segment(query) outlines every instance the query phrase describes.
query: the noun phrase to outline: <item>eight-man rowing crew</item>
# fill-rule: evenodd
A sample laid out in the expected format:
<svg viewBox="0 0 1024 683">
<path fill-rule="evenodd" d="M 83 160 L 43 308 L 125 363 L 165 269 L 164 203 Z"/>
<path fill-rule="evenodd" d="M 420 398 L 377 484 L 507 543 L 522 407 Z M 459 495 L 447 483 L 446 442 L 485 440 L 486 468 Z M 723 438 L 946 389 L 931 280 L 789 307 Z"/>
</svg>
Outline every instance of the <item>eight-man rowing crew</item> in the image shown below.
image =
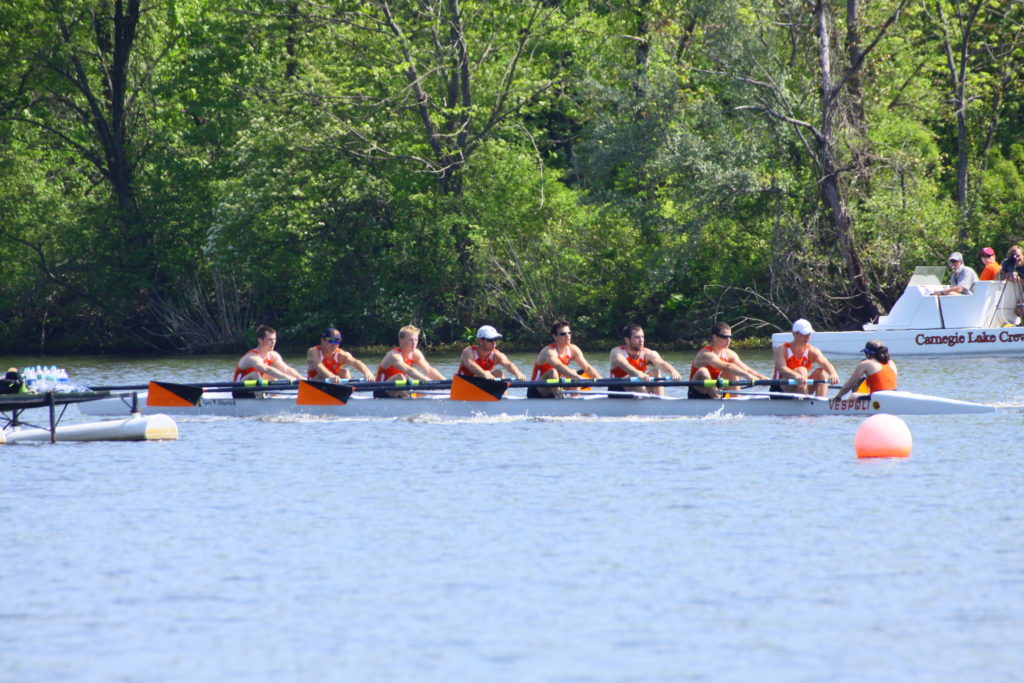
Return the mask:
<svg viewBox="0 0 1024 683">
<path fill-rule="evenodd" d="M 420 330 L 411 325 L 399 329 L 398 345 L 386 353 L 373 376 L 367 365 L 340 347 L 343 339 L 337 327 L 325 328 L 319 344 L 308 349 L 306 377 L 287 364 L 275 350 L 277 332 L 266 325 L 257 328 L 257 346 L 239 359 L 232 381 L 311 379 L 336 382 L 352 378 L 349 366 L 362 373 L 366 381 L 398 383 L 408 380 L 443 380 L 447 378 L 430 364 L 418 346 Z M 835 368 L 820 350 L 808 343 L 814 331 L 808 320 L 798 319 L 792 327 L 793 340 L 775 349 L 773 379 L 791 380 L 794 384 L 773 385 L 772 391 L 826 395 L 830 384 L 840 382 Z M 599 379 L 603 376 L 587 361 L 581 349 L 573 341 L 570 323 L 559 319 L 550 328 L 552 343 L 543 346 L 534 363 L 531 380 Z M 611 349 L 609 360 L 612 378 L 647 380 L 662 378 L 681 380 L 681 374 L 655 350 L 646 347 L 643 328 L 633 323 L 622 329 L 623 344 Z M 699 350 L 691 364 L 689 380 L 767 380 L 766 376 L 747 366 L 730 346 L 733 331 L 728 324 L 719 322 L 712 326 L 710 344 Z M 519 380 L 526 380 L 521 370 L 496 346 L 502 336 L 491 324 L 478 328 L 476 343 L 463 348 L 457 375 L 501 379 L 506 371 Z M 872 339 L 864 347 L 865 360 L 857 365 L 847 382 L 840 388 L 837 399 L 854 390 L 861 393 L 897 389 L 897 370 L 884 343 Z M 688 397 L 692 399 L 721 398 L 720 388 L 710 381 L 704 386 L 688 386 Z M 561 387 L 530 387 L 526 396 L 533 398 L 563 397 Z M 620 386 L 611 390 L 664 394 L 663 386 Z M 405 397 L 409 394 L 397 389 L 375 391 L 376 397 Z"/>
</svg>

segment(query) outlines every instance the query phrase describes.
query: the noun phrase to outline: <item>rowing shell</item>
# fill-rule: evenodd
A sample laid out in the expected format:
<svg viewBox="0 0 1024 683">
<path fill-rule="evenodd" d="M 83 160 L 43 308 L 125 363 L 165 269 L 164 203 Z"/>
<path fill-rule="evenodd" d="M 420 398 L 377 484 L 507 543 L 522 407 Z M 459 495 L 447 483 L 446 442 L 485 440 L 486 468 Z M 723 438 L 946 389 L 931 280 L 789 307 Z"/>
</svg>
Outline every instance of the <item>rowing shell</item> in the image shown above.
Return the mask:
<svg viewBox="0 0 1024 683">
<path fill-rule="evenodd" d="M 355 394 L 344 404 L 320 405 L 299 405 L 295 393 L 278 393 L 256 398 L 235 398 L 228 392 L 207 391 L 198 405 L 159 406 L 162 413 L 186 416 L 255 417 L 288 414 L 327 415 L 342 417 L 389 418 L 428 414 L 457 417 L 470 417 L 478 415 L 525 415 L 538 417 L 584 415 L 607 417 L 649 416 L 654 417 L 704 416 L 717 414 L 759 416 L 808 416 L 831 415 L 868 416 L 880 413 L 905 415 L 977 414 L 994 412 L 994 406 L 902 391 L 878 391 L 863 399 L 840 399 L 788 394 L 741 395 L 722 399 L 693 399 L 626 393 L 624 397 L 611 397 L 605 394 L 558 399 L 534 399 L 505 395 L 500 400 L 486 401 L 451 400 L 447 395 L 425 395 L 414 399 L 376 398 Z M 79 405 L 80 412 L 91 415 L 120 415 L 128 410 L 129 399 L 113 397 Z"/>
</svg>

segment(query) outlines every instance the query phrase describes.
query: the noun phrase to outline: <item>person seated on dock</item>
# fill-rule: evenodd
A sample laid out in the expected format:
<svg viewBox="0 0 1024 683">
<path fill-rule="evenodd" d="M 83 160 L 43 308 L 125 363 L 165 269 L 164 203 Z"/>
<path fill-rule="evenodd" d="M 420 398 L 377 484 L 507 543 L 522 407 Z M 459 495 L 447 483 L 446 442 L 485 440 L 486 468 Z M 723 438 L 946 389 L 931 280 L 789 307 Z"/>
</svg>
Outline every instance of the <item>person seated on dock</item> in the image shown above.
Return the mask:
<svg viewBox="0 0 1024 683">
<path fill-rule="evenodd" d="M 298 380 L 304 378 L 298 371 L 285 363 L 279 353 L 274 350 L 276 345 L 277 333 L 272 327 L 262 325 L 257 328 L 257 347 L 247 352 L 241 358 L 236 365 L 232 381 L 265 380 L 277 379 L 282 380 Z"/>
<path fill-rule="evenodd" d="M 398 346 L 391 349 L 384 357 L 378 366 L 375 382 L 395 382 L 409 379 L 428 380 L 442 380 L 447 379 L 427 361 L 423 353 L 417 348 L 420 334 L 420 329 L 412 325 L 408 325 L 399 329 Z M 377 398 L 401 398 L 410 397 L 407 391 L 375 391 L 373 395 Z"/>
<path fill-rule="evenodd" d="M 557 319 L 552 325 L 550 331 L 553 341 L 542 349 L 535 360 L 531 380 L 548 380 L 566 377 L 573 379 L 600 379 L 601 375 L 590 365 L 577 345 L 571 342 L 572 333 L 569 322 Z M 556 387 L 528 387 L 527 398 L 551 398 L 564 396 L 562 391 Z M 576 363 L 581 372 L 577 373 L 570 367 L 569 363 Z"/>
<path fill-rule="evenodd" d="M 996 258 L 994 249 L 991 247 L 984 247 L 980 250 L 979 257 L 984 267 L 979 275 L 979 281 L 992 281 L 996 279 L 1000 271 L 1001 267 Z"/>
<path fill-rule="evenodd" d="M 731 326 L 724 322 L 714 323 L 711 329 L 711 344 L 700 349 L 692 362 L 690 372 L 690 381 L 710 380 L 738 380 L 744 379 L 755 380 L 768 378 L 745 364 L 736 352 L 729 348 L 732 336 Z M 722 396 L 716 387 L 697 387 L 691 386 L 688 390 L 688 399 L 716 399 Z"/>
<path fill-rule="evenodd" d="M 784 343 L 776 348 L 774 354 L 775 371 L 774 379 L 797 380 L 801 384 L 773 386 L 771 391 L 808 394 L 813 386 L 815 395 L 822 396 L 827 395 L 829 383 L 838 384 L 840 379 L 834 367 L 820 350 L 809 343 L 814 330 L 811 324 L 808 320 L 802 318 L 795 321 L 792 327 L 793 341 Z M 807 380 L 817 380 L 822 383 L 814 385 L 808 385 Z"/>
<path fill-rule="evenodd" d="M 352 366 L 362 373 L 366 381 L 373 381 L 372 371 L 365 364 L 350 353 L 340 348 L 343 338 L 338 328 L 330 327 L 324 330 L 319 344 L 310 348 L 307 353 L 307 379 L 336 382 L 352 378 L 348 366 Z"/>
<path fill-rule="evenodd" d="M 970 267 L 963 264 L 963 255 L 959 252 L 953 252 L 948 259 L 948 263 L 951 270 L 948 287 L 940 290 L 933 292 L 934 295 L 971 295 L 974 284 L 978 281 L 977 273 Z"/>
<path fill-rule="evenodd" d="M 872 393 L 876 391 L 897 389 L 898 379 L 896 365 L 891 359 L 888 349 L 881 340 L 873 339 L 867 342 L 863 350 L 866 358 L 857 365 L 847 382 L 840 388 L 835 398 L 839 399 L 849 392 L 856 390 L 856 393 Z"/>
<path fill-rule="evenodd" d="M 613 348 L 610 353 L 610 374 L 612 378 L 635 378 L 643 380 L 649 380 L 666 375 L 674 380 L 682 380 L 681 374 L 656 351 L 645 347 L 645 337 L 643 329 L 640 325 L 632 323 L 623 327 L 622 334 L 624 344 Z M 621 387 L 610 387 L 608 391 L 628 391 L 664 395 L 664 387 L 637 387 L 623 386 Z"/>
<path fill-rule="evenodd" d="M 497 349 L 497 343 L 502 336 L 492 325 L 482 325 L 476 333 L 477 343 L 464 348 L 460 357 L 460 363 L 457 374 L 463 376 L 476 376 L 488 379 L 496 379 L 504 376 L 501 368 L 505 368 L 512 376 L 519 380 L 525 380 L 525 377 L 514 363 L 502 352 Z"/>
</svg>

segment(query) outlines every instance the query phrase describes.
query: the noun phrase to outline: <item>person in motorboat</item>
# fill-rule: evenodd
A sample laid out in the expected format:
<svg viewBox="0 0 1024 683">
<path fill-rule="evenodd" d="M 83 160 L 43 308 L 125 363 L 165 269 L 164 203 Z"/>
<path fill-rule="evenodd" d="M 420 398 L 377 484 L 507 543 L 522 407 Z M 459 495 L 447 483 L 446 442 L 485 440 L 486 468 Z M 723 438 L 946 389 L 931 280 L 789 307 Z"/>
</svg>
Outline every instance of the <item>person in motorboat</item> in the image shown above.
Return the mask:
<svg viewBox="0 0 1024 683">
<path fill-rule="evenodd" d="M 795 321 L 792 327 L 793 341 L 784 343 L 776 348 L 774 354 L 775 372 L 774 379 L 786 379 L 800 381 L 798 385 L 772 387 L 772 391 L 809 394 L 812 386 L 817 396 L 826 396 L 829 384 L 838 384 L 840 379 L 835 368 L 821 351 L 809 343 L 814 330 L 809 320 L 801 318 Z M 828 380 L 817 385 L 808 385 L 807 380 Z"/>
<path fill-rule="evenodd" d="M 351 373 L 347 366 L 351 366 L 364 375 L 365 380 L 372 381 L 373 377 L 372 371 L 360 360 L 340 346 L 343 340 L 342 334 L 336 327 L 330 327 L 324 330 L 319 344 L 307 350 L 307 379 L 337 382 L 344 379 L 351 379 Z"/>
<path fill-rule="evenodd" d="M 257 346 L 243 355 L 236 365 L 232 381 L 244 381 L 257 379 L 268 380 L 274 379 L 287 380 L 305 379 L 297 370 L 285 363 L 280 354 L 275 351 L 277 333 L 275 329 L 266 325 L 262 325 L 257 328 Z"/>
<path fill-rule="evenodd" d="M 856 393 L 872 393 L 876 391 L 897 389 L 897 369 L 895 363 L 891 359 L 888 348 L 881 340 L 873 339 L 867 342 L 863 350 L 865 357 L 855 368 L 849 379 L 839 390 L 835 398 L 841 398 L 849 392 L 856 390 Z"/>
<path fill-rule="evenodd" d="M 429 380 L 442 380 L 447 379 L 428 362 L 421 350 L 417 348 L 420 334 L 420 329 L 412 325 L 407 325 L 399 329 L 398 346 L 391 349 L 379 363 L 375 381 L 380 382 L 395 382 L 408 379 Z M 375 391 L 373 395 L 377 398 L 390 397 L 409 397 L 408 393 L 401 391 Z"/>
<path fill-rule="evenodd" d="M 963 255 L 959 252 L 954 252 L 949 255 L 948 262 L 951 272 L 948 285 L 945 289 L 937 290 L 932 294 L 937 295 L 971 295 L 974 284 L 979 280 L 977 274 L 971 267 L 967 266 L 963 263 Z"/>
<path fill-rule="evenodd" d="M 610 375 L 614 378 L 625 378 L 632 377 L 644 380 L 648 380 L 658 377 L 667 376 L 674 380 L 681 380 L 681 376 L 674 366 L 664 360 L 658 352 L 645 346 L 645 337 L 643 329 L 639 324 L 631 323 L 622 329 L 623 344 L 612 349 L 610 353 Z M 609 391 L 630 391 L 660 395 L 664 395 L 664 387 L 609 387 Z"/>
<path fill-rule="evenodd" d="M 991 281 L 996 279 L 1001 268 L 1000 264 L 997 262 L 994 249 L 991 247 L 984 247 L 980 250 L 979 257 L 984 267 L 979 275 L 979 281 Z"/>
<path fill-rule="evenodd" d="M 712 379 L 737 380 L 744 379 L 755 380 L 768 378 L 745 364 L 736 352 L 730 348 L 732 333 L 731 326 L 724 322 L 714 323 L 711 329 L 711 343 L 698 351 L 691 365 L 689 378 L 696 381 Z M 705 399 L 720 398 L 720 392 L 715 387 L 697 387 L 691 386 L 688 390 L 688 398 L 697 399 Z"/>
<path fill-rule="evenodd" d="M 534 363 L 531 380 L 547 380 L 565 377 L 573 379 L 598 379 L 602 376 L 589 364 L 580 348 L 571 341 L 571 325 L 566 321 L 561 319 L 554 322 L 550 329 L 552 343 L 546 345 L 539 353 Z M 564 396 L 562 391 L 555 387 L 528 387 L 527 398 L 551 398 Z M 570 367 L 570 363 L 575 363 L 581 372 L 575 371 Z"/>
<path fill-rule="evenodd" d="M 456 374 L 464 376 L 475 376 L 493 379 L 503 377 L 502 367 L 518 380 L 525 380 L 525 376 L 511 360 L 502 352 L 497 349 L 497 343 L 502 336 L 492 325 L 483 325 L 477 331 L 476 335 L 477 343 L 464 348 L 460 357 L 460 365 Z"/>
<path fill-rule="evenodd" d="M 1013 245 L 1008 250 L 1004 259 L 997 279 L 1001 281 L 1019 281 L 1024 279 L 1024 250 L 1018 245 Z"/>
</svg>

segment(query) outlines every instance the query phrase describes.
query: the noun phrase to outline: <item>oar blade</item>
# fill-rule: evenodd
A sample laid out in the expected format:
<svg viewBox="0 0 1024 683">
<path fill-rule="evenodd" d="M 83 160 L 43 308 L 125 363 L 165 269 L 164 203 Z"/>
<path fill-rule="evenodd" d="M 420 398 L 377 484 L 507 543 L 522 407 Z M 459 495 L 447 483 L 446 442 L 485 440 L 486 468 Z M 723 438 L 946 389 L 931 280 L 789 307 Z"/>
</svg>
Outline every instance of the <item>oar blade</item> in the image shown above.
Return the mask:
<svg viewBox="0 0 1024 683">
<path fill-rule="evenodd" d="M 499 401 L 507 390 L 508 384 L 502 381 L 473 376 L 455 375 L 451 382 L 450 399 L 461 401 Z"/>
<path fill-rule="evenodd" d="M 296 402 L 297 405 L 319 405 L 323 406 L 340 405 L 346 405 L 353 391 L 353 387 L 342 384 L 336 384 L 313 380 L 301 380 L 299 383 Z"/>
<path fill-rule="evenodd" d="M 151 381 L 148 386 L 146 406 L 157 407 L 197 407 L 203 394 L 202 387 L 158 381 Z"/>
</svg>

